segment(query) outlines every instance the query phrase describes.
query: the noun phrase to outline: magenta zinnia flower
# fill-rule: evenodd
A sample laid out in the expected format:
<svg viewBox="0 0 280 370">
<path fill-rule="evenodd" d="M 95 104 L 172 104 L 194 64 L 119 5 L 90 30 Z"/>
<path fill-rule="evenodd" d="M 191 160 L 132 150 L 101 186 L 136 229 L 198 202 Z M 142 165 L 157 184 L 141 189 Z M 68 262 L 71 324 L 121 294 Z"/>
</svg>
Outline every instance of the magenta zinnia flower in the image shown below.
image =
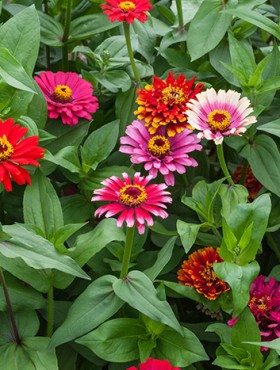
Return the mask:
<svg viewBox="0 0 280 370">
<path fill-rule="evenodd" d="M 99 107 L 97 98 L 92 95 L 93 91 L 91 83 L 82 79 L 77 73 L 71 72 L 63 73 L 65 72 L 60 72 L 54 73 L 50 71 L 41 72 L 39 76 L 34 77 L 42 91 L 47 101 L 48 107 L 48 118 L 56 119 L 60 116 L 63 123 L 72 126 L 77 124 L 80 117 L 91 121 L 92 117 L 91 114 L 95 112 Z"/>
<path fill-rule="evenodd" d="M 137 19 L 142 22 L 145 22 L 148 18 L 146 12 L 152 9 L 152 7 L 149 0 L 131 0 L 127 1 L 117 0 L 106 0 L 105 4 L 101 4 L 102 11 L 103 9 L 105 16 L 106 14 L 111 22 L 116 21 L 122 22 L 133 23 L 135 19 Z"/>
<path fill-rule="evenodd" d="M 189 124 L 196 129 L 202 131 L 198 136 L 200 138 L 205 138 L 209 140 L 213 140 L 217 144 L 221 144 L 225 136 L 232 135 L 238 135 L 246 131 L 246 126 L 257 121 L 254 116 L 248 116 L 254 111 L 250 106 L 250 102 L 248 98 L 244 97 L 240 99 L 240 93 L 230 90 L 226 91 L 220 90 L 217 92 L 212 88 L 196 95 L 196 100 L 191 99 L 187 106 L 189 108 L 186 112 Z"/>
<path fill-rule="evenodd" d="M 181 370 L 177 367 L 174 367 L 170 364 L 168 360 L 161 360 L 148 358 L 145 363 L 141 363 L 139 369 L 140 370 Z M 135 366 L 129 368 L 126 370 L 138 370 Z"/>
<path fill-rule="evenodd" d="M 119 150 L 124 153 L 130 154 L 131 162 L 135 164 L 145 163 L 144 167 L 154 179 L 157 175 L 158 171 L 162 174 L 167 185 L 174 186 L 174 178 L 173 171 L 182 174 L 186 172 L 186 166 L 192 166 L 194 167 L 198 165 L 197 161 L 190 157 L 189 157 L 187 153 L 197 150 L 201 150 L 202 146 L 198 144 L 200 140 L 193 133 L 191 130 L 186 129 L 173 137 L 165 137 L 165 128 L 161 127 L 155 135 L 151 135 L 145 125 L 144 121 L 136 120 L 126 128 L 126 132 L 127 136 L 120 138 L 121 145 Z"/>
<path fill-rule="evenodd" d="M 105 217 L 111 217 L 119 213 L 121 213 L 117 220 L 117 226 L 120 228 L 125 220 L 128 227 L 132 227 L 136 220 L 136 224 L 139 234 L 143 234 L 145 231 L 145 221 L 149 227 L 153 225 L 153 219 L 150 213 L 165 219 L 168 215 L 165 210 L 167 206 L 163 203 L 171 203 L 172 200 L 169 192 L 164 190 L 168 187 L 164 184 L 151 184 L 147 186 L 148 182 L 153 178 L 150 176 L 140 176 L 140 172 L 135 174 L 132 182 L 127 173 L 123 173 L 123 180 L 115 176 L 113 176 L 100 183 L 106 186 L 105 187 L 94 191 L 91 201 L 108 201 L 111 203 L 99 207 L 95 212 L 95 216 L 98 217 L 105 214 Z"/>
</svg>

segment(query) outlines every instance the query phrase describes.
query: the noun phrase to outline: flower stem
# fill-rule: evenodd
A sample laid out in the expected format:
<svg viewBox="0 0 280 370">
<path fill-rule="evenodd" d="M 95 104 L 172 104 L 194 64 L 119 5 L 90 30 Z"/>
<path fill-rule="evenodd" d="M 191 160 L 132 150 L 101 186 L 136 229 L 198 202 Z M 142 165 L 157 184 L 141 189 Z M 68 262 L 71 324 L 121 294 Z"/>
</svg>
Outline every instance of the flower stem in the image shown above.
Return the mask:
<svg viewBox="0 0 280 370">
<path fill-rule="evenodd" d="M 123 257 L 122 266 L 120 277 L 122 279 L 124 279 L 127 275 L 129 267 L 130 260 L 133 242 L 134 236 L 135 226 L 131 227 L 127 227 L 126 234 L 126 240 L 125 244 Z"/>
<path fill-rule="evenodd" d="M 50 48 L 47 44 L 45 47 L 46 53 L 46 66 L 49 71 L 50 68 Z M 44 0 L 44 10 L 45 14 L 49 15 L 48 14 L 48 0 Z"/>
<path fill-rule="evenodd" d="M 0 281 L 2 285 L 6 302 L 7 306 L 7 310 L 11 321 L 13 332 L 14 339 L 17 345 L 19 345 L 22 343 L 21 342 L 15 319 L 10 299 L 6 282 L 2 268 L 0 266 Z"/>
<path fill-rule="evenodd" d="M 53 295 L 53 285 L 51 284 L 49 288 L 48 295 L 48 314 L 47 331 L 47 336 L 50 337 L 52 336 L 53 332 L 54 311 L 53 302 L 54 304 Z"/>
<path fill-rule="evenodd" d="M 178 17 L 179 29 L 179 33 L 181 33 L 185 32 L 183 16 L 182 1 L 183 0 L 176 0 L 176 5 Z M 186 45 L 184 41 L 181 41 L 180 44 L 181 50 L 184 54 L 186 51 Z"/>
<path fill-rule="evenodd" d="M 234 185 L 234 183 L 229 172 L 225 161 L 223 149 L 223 144 L 221 143 L 216 146 L 217 148 L 217 153 L 220 164 L 223 172 L 225 176 L 226 177 L 229 184 Z"/>
<path fill-rule="evenodd" d="M 138 83 L 140 82 L 140 78 L 139 74 L 134 58 L 131 42 L 130 33 L 130 26 L 127 22 L 123 22 L 124 31 L 126 42 L 128 53 L 130 60 L 131 65 L 135 78 L 136 82 Z"/>
<path fill-rule="evenodd" d="M 72 1 L 73 0 L 68 0 L 67 2 L 67 6 L 66 10 L 64 27 L 64 31 L 62 39 L 63 44 L 62 49 L 62 63 L 63 69 L 66 73 L 67 72 L 69 67 L 68 60 L 68 42 L 70 27 L 71 21 Z"/>
</svg>

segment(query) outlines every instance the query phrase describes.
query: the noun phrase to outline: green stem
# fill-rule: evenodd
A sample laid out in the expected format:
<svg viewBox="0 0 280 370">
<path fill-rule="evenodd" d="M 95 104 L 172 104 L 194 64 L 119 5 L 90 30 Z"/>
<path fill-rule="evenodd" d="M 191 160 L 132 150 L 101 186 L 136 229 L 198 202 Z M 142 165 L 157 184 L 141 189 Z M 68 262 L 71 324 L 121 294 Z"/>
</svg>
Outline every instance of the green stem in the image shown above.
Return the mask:
<svg viewBox="0 0 280 370">
<path fill-rule="evenodd" d="M 46 53 L 46 66 L 49 71 L 50 68 L 50 48 L 47 44 L 45 47 Z M 48 14 L 48 0 L 44 0 L 44 10 L 45 14 L 49 15 Z"/>
<path fill-rule="evenodd" d="M 133 242 L 134 236 L 135 226 L 131 227 L 127 227 L 126 234 L 126 240 L 125 244 L 123 257 L 122 266 L 120 277 L 122 279 L 124 279 L 127 275 L 129 267 L 130 260 Z"/>
<path fill-rule="evenodd" d="M 62 39 L 63 44 L 62 49 L 62 61 L 63 69 L 66 73 L 67 72 L 69 67 L 68 60 L 68 41 L 70 29 L 71 20 L 72 4 L 72 0 L 68 0 L 67 5 L 65 17 L 64 30 L 63 36 Z"/>
<path fill-rule="evenodd" d="M 267 241 L 271 249 L 275 254 L 279 262 L 280 262 L 280 250 L 274 240 L 270 233 L 266 233 L 266 235 Z"/>
<path fill-rule="evenodd" d="M 220 233 L 214 225 L 212 228 L 212 230 L 214 234 L 217 238 L 219 241 L 220 243 L 222 241 L 222 237 Z"/>
<path fill-rule="evenodd" d="M 53 286 L 51 283 L 48 293 L 48 314 L 47 331 L 47 336 L 50 337 L 52 336 L 53 332 L 54 313 L 54 309 L 53 305 L 54 301 L 53 296 Z"/>
<path fill-rule="evenodd" d="M 176 5 L 178 17 L 179 29 L 179 33 L 181 33 L 185 32 L 184 21 L 183 17 L 182 0 L 176 0 Z M 186 45 L 184 41 L 181 41 L 180 44 L 181 50 L 184 54 L 186 51 Z"/>
<path fill-rule="evenodd" d="M 140 78 L 139 74 L 134 58 L 131 42 L 130 33 L 130 26 L 127 22 L 123 22 L 124 31 L 126 42 L 128 53 L 130 60 L 131 65 L 135 78 L 136 82 L 138 83 L 140 82 Z"/>
<path fill-rule="evenodd" d="M 15 319 L 10 299 L 6 282 L 2 268 L 0 266 L 0 281 L 2 285 L 6 302 L 7 306 L 7 310 L 10 318 L 13 330 L 13 333 L 14 339 L 17 345 L 19 345 L 22 343 L 21 342 Z"/>
<path fill-rule="evenodd" d="M 229 184 L 234 185 L 234 183 L 229 172 L 225 161 L 223 149 L 223 144 L 219 144 L 215 147 L 217 147 L 217 153 L 218 157 L 221 167 L 222 170 L 225 176 L 226 177 Z"/>
</svg>

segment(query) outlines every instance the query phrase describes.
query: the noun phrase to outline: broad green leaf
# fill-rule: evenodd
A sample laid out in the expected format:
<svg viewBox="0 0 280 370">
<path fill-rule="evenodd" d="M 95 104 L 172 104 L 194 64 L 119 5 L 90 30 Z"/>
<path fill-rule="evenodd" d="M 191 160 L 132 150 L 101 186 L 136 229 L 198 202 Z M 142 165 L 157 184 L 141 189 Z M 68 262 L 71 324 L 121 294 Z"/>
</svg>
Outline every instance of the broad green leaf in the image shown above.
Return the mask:
<svg viewBox="0 0 280 370">
<path fill-rule="evenodd" d="M 253 344 L 260 347 L 266 347 L 272 349 L 276 349 L 274 350 L 280 351 L 280 338 L 278 338 L 271 341 L 266 341 L 262 342 L 258 341 L 247 341 L 242 343 Z M 280 359 L 279 360 L 280 362 Z"/>
<path fill-rule="evenodd" d="M 138 48 L 138 52 L 142 55 L 144 56 L 148 63 L 152 63 L 154 59 L 154 54 L 156 41 L 157 37 L 155 32 L 153 26 L 151 18 L 148 18 L 145 24 L 144 24 L 136 19 L 135 20 L 132 25 L 133 28 L 135 32 L 138 36 L 139 45 Z"/>
<path fill-rule="evenodd" d="M 160 45 L 158 49 L 158 53 L 160 54 L 166 50 L 170 45 L 176 44 L 183 41 L 184 42 L 186 42 L 187 38 L 187 34 L 186 31 L 182 32 L 181 32 L 177 29 L 173 29 L 164 35 L 164 36 L 161 41 Z"/>
<path fill-rule="evenodd" d="M 246 203 L 248 200 L 248 190 L 244 186 L 236 184 L 234 186 L 225 184 L 222 184 L 219 190 L 220 198 L 221 196 L 222 206 L 222 213 L 223 217 L 225 217 L 229 216 L 232 211 L 238 204 L 242 203 Z"/>
<path fill-rule="evenodd" d="M 24 217 L 25 222 L 38 226 L 42 230 L 44 231 L 44 236 L 50 240 L 55 232 L 64 225 L 61 205 L 58 197 L 49 179 L 44 176 L 40 171 L 37 171 L 32 178 L 32 186 L 26 188 L 23 201 Z"/>
<path fill-rule="evenodd" d="M 94 79 L 108 90 L 113 93 L 116 93 L 120 91 L 124 92 L 130 89 L 131 85 L 131 80 L 127 72 L 126 72 L 122 70 L 107 70 L 103 72 L 97 71 L 91 71 L 90 74 Z"/>
<path fill-rule="evenodd" d="M 177 230 L 184 248 L 186 254 L 187 254 L 195 242 L 196 239 L 200 228 L 202 226 L 199 224 L 194 224 L 183 222 L 185 221 L 178 220 L 177 223 Z"/>
<path fill-rule="evenodd" d="M 191 21 L 198 10 L 203 0 L 190 0 L 186 1 L 183 1 L 182 4 L 183 15 L 184 23 L 185 24 L 189 23 Z M 174 13 L 177 17 L 177 10 L 176 1 L 174 0 L 172 2 L 171 8 Z"/>
<path fill-rule="evenodd" d="M 72 173 L 76 173 L 82 175 L 82 170 L 78 154 L 78 150 L 77 146 L 66 146 L 57 152 L 54 156 L 57 165 L 58 165 L 68 170 Z"/>
<path fill-rule="evenodd" d="M 54 47 L 61 47 L 63 44 L 62 40 L 63 34 L 63 26 L 57 20 L 50 16 L 42 12 L 38 11 L 39 19 L 40 19 L 41 35 L 41 42 L 47 45 Z"/>
<path fill-rule="evenodd" d="M 64 244 L 67 239 L 69 238 L 76 232 L 88 223 L 76 223 L 74 224 L 67 224 L 58 229 L 54 234 L 50 241 L 51 241 L 57 250 L 61 253 L 67 253 L 68 251 Z"/>
<path fill-rule="evenodd" d="M 126 127 L 135 119 L 133 112 L 136 110 L 137 106 L 135 102 L 136 100 L 136 86 L 132 85 L 130 89 L 128 91 L 124 92 L 119 92 L 116 97 L 115 106 L 116 116 L 119 120 L 120 130 L 119 128 L 120 133 L 120 137 L 121 136 L 125 134 Z"/>
<path fill-rule="evenodd" d="M 280 137 L 280 119 L 276 119 L 276 120 L 270 122 L 257 127 L 257 130 L 264 131 L 276 136 Z"/>
<path fill-rule="evenodd" d="M 1 47 L 7 48 L 12 55 L 19 61 L 29 76 L 31 76 L 37 59 L 40 41 L 40 28 L 39 19 L 35 7 L 32 6 L 25 9 L 11 18 L 0 27 L 0 43 Z"/>
<path fill-rule="evenodd" d="M 225 5 L 226 9 L 229 4 L 223 5 L 220 0 L 205 0 L 201 5 L 191 22 L 189 27 L 187 40 L 188 50 L 191 56 L 191 60 L 194 61 L 207 53 L 216 47 L 222 39 L 226 32 L 231 22 L 232 16 L 221 11 Z"/>
<path fill-rule="evenodd" d="M 152 320 L 160 322 L 175 329 L 177 332 L 182 333 L 182 328 L 178 322 L 170 306 L 166 301 L 162 301 L 158 298 L 156 289 L 154 287 L 150 279 L 143 273 L 139 271 L 131 271 L 124 280 L 119 279 L 113 284 L 113 288 L 117 296 L 134 308 L 145 315 L 151 318 Z"/>
<path fill-rule="evenodd" d="M 118 318 L 106 322 L 99 326 L 99 328 L 75 341 L 89 348 L 100 357 L 106 361 L 117 362 L 126 362 L 139 359 L 138 340 L 146 334 L 145 326 L 137 319 L 125 318 Z"/>
<path fill-rule="evenodd" d="M 169 328 L 167 328 L 158 336 L 157 341 L 157 346 L 154 350 L 157 358 L 164 359 L 168 358 L 171 363 L 175 366 L 185 367 L 190 365 L 195 362 L 208 360 L 208 357 L 202 345 L 194 333 L 188 329 L 184 327 L 183 330 L 183 337 L 175 331 Z"/>
<path fill-rule="evenodd" d="M 51 346 L 55 347 L 61 344 L 72 340 L 85 334 L 94 329 L 116 313 L 124 303 L 115 295 L 112 287 L 113 283 L 118 279 L 111 275 L 104 275 L 90 284 L 74 302 L 71 307 L 63 324 L 57 329 L 52 338 L 51 342 Z"/>
<path fill-rule="evenodd" d="M 224 281 L 226 281 L 230 285 L 233 298 L 234 316 L 239 315 L 247 305 L 249 298 L 249 293 L 250 287 L 259 272 L 260 268 L 257 262 L 253 261 L 252 263 L 246 265 L 240 266 L 233 263 L 228 262 L 214 263 L 214 270 L 219 278 Z"/>
<path fill-rule="evenodd" d="M 89 199 L 83 195 L 79 194 L 73 194 L 60 198 L 61 202 L 65 225 L 69 224 L 73 224 L 76 222 L 80 223 L 85 222 L 92 216 L 93 210 L 93 206 Z"/>
<path fill-rule="evenodd" d="M 262 82 L 261 86 L 257 89 L 256 93 L 258 94 L 262 94 L 277 90 L 280 88 L 280 77 L 278 76 L 270 78 Z"/>
<path fill-rule="evenodd" d="M 45 126 L 47 119 L 48 112 L 46 99 L 37 83 L 35 83 L 34 86 L 37 93 L 33 96 L 32 100 L 28 106 L 27 114 L 26 115 L 32 119 L 36 124 L 39 129 L 43 129 Z M 40 139 L 41 141 L 41 137 L 40 135 Z"/>
</svg>

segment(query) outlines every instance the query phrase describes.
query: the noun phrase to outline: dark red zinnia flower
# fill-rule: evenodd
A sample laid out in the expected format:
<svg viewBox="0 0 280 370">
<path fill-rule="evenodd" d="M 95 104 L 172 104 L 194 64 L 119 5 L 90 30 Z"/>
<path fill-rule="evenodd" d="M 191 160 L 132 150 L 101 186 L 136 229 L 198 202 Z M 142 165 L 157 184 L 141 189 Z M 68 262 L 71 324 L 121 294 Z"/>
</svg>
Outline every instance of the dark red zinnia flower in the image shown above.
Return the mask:
<svg viewBox="0 0 280 370">
<path fill-rule="evenodd" d="M 151 10 L 152 6 L 148 0 L 131 0 L 127 1 L 117 0 L 106 0 L 106 3 L 101 5 L 101 7 L 104 11 L 104 14 L 107 15 L 110 21 L 117 21 L 122 22 L 133 23 L 135 19 L 137 19 L 142 22 L 146 21 L 148 17 L 146 13 L 147 11 Z"/>
<path fill-rule="evenodd" d="M 197 250 L 189 256 L 188 260 L 184 260 L 182 264 L 181 269 L 177 272 L 178 278 L 180 284 L 193 287 L 198 293 L 203 294 L 206 298 L 210 300 L 214 300 L 222 293 L 226 291 L 230 290 L 226 283 L 217 277 L 213 268 L 213 264 L 216 262 L 222 262 L 222 260 L 218 253 L 218 248 L 216 249 L 212 247 L 206 247 L 206 248 Z"/>
<path fill-rule="evenodd" d="M 244 179 L 244 185 L 247 189 L 249 193 L 249 201 L 253 201 L 257 196 L 257 195 L 262 187 L 263 187 L 261 183 L 257 180 L 253 173 L 251 168 L 250 165 L 247 165 L 246 171 Z M 241 178 L 244 165 L 242 164 L 237 168 L 232 176 L 232 178 L 235 183 L 239 183 Z"/>
</svg>

